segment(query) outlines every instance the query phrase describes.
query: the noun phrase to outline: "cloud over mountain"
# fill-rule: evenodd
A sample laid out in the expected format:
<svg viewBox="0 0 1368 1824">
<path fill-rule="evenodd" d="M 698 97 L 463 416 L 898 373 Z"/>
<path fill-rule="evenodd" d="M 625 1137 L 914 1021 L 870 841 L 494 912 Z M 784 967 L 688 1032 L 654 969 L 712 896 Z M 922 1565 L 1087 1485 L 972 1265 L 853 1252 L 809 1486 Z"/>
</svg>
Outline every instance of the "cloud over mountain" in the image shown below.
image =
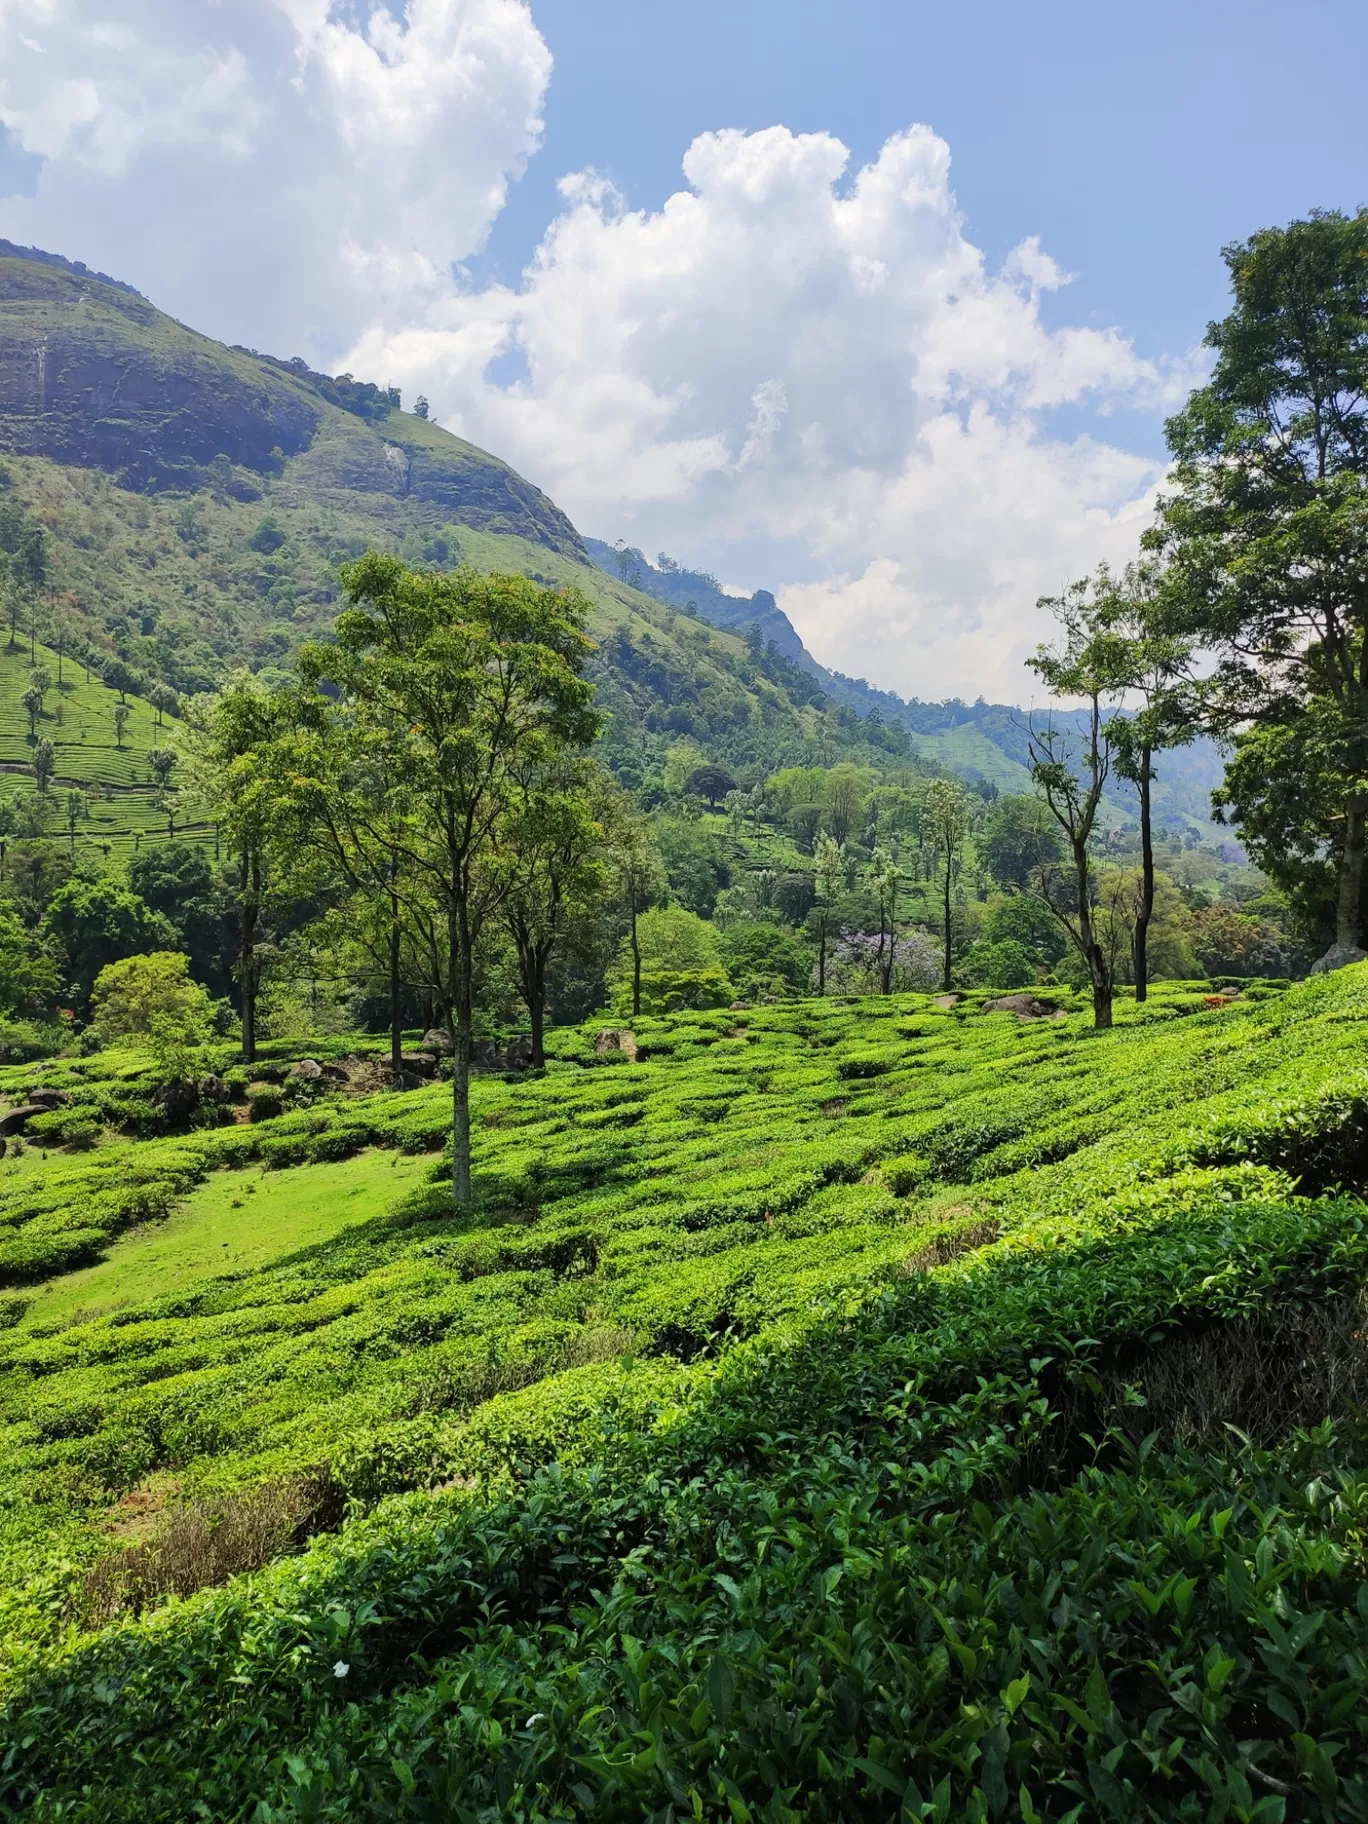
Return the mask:
<svg viewBox="0 0 1368 1824">
<path fill-rule="evenodd" d="M 1160 471 L 1114 442 L 1107 415 L 1120 406 L 1154 413 L 1183 394 L 1189 368 L 1144 360 L 1117 329 L 1069 325 L 1043 303 L 1068 280 L 1033 236 L 993 267 L 970 239 L 951 187 L 949 146 L 925 125 L 894 135 L 861 170 L 831 134 L 726 130 L 700 134 L 684 155 L 686 185 L 655 210 L 640 210 L 592 170 L 562 180 L 562 205 L 517 286 L 473 284 L 463 272 L 537 141 L 551 59 L 529 12 L 515 0 L 422 0 L 365 14 L 320 0 L 103 0 L 4 0 L 0 5 L 0 117 L 26 150 L 44 157 L 36 197 L 0 199 L 0 233 L 37 241 L 128 277 L 196 326 L 280 352 L 335 350 L 354 372 L 427 394 L 440 421 L 516 463 L 589 531 L 676 553 L 749 587 L 769 585 L 820 659 L 907 692 L 1021 693 L 1021 659 L 1039 637 L 1033 600 L 1103 558 L 1129 554 Z"/>
<path fill-rule="evenodd" d="M 362 14 L 312 0 L 0 0 L 0 119 L 22 151 L 42 158 L 35 196 L 0 198 L 0 235 L 49 247 L 128 278 L 168 309 L 215 335 L 282 353 L 334 354 L 376 319 L 404 321 L 449 282 L 450 264 L 477 251 L 538 140 L 551 57 L 522 0 L 411 0 L 400 14 L 379 6 Z"/>
<path fill-rule="evenodd" d="M 1021 690 L 1020 656 L 1035 643 L 1034 596 L 1132 542 L 1156 468 L 1092 435 L 1051 436 L 1048 415 L 1056 407 L 1156 406 L 1180 395 L 1186 374 L 1143 360 L 1115 329 L 1045 326 L 1041 298 L 1066 278 L 1032 238 L 994 271 L 967 237 L 950 185 L 948 146 L 925 126 L 895 136 L 847 182 L 848 151 L 834 137 L 775 129 L 702 134 L 683 161 L 688 184 L 657 211 L 636 211 L 591 172 L 564 181 L 564 211 L 550 227 L 520 287 L 456 292 L 401 328 L 378 324 L 353 350 L 353 364 L 424 386 L 444 422 L 529 468 L 580 523 L 643 545 L 703 553 L 725 574 L 730 552 L 778 583 L 780 600 L 819 657 L 906 690 Z"/>
</svg>

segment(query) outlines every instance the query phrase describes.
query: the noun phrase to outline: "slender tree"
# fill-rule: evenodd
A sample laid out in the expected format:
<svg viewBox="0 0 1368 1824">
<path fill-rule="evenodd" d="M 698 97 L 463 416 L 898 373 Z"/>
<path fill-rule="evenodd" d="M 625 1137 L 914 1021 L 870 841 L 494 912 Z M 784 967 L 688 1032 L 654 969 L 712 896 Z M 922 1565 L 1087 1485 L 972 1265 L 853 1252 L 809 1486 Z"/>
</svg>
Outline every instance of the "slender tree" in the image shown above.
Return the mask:
<svg viewBox="0 0 1368 1824">
<path fill-rule="evenodd" d="M 56 755 L 52 742 L 45 737 L 39 736 L 35 742 L 31 756 L 31 766 L 36 784 L 40 793 L 45 795 L 48 790 L 55 772 Z"/>
<path fill-rule="evenodd" d="M 517 792 L 503 840 L 503 864 L 511 873 L 501 915 L 515 949 L 520 989 L 529 1014 L 533 1066 L 543 1065 L 547 967 L 570 922 L 602 894 L 608 877 L 605 858 L 612 801 L 593 763 L 573 752 L 517 769 Z"/>
<path fill-rule="evenodd" d="M 816 898 L 812 914 L 818 937 L 818 995 L 825 995 L 826 966 L 831 917 L 840 894 L 845 886 L 846 858 L 843 846 L 825 831 L 818 831 L 814 852 L 814 882 Z"/>
<path fill-rule="evenodd" d="M 969 803 L 967 795 L 957 779 L 941 778 L 932 781 L 926 796 L 923 825 L 936 857 L 942 901 L 942 986 L 947 993 L 952 985 L 953 887 L 961 862 L 964 843 L 970 828 Z"/>
<path fill-rule="evenodd" d="M 1048 865 L 1038 871 L 1035 891 L 1064 928 L 1082 960 L 1092 987 L 1095 1028 L 1111 1027 L 1114 971 L 1112 954 L 1095 927 L 1095 892 L 1090 847 L 1112 761 L 1111 718 L 1104 716 L 1104 704 L 1114 704 L 1128 684 L 1130 656 L 1125 639 L 1111 629 L 1112 581 L 1105 569 L 1096 578 L 1074 584 L 1059 598 L 1042 598 L 1039 605 L 1055 615 L 1062 634 L 1055 647 L 1042 646 L 1029 662 L 1054 695 L 1086 700 L 1083 733 L 1062 730 L 1051 720 L 1029 732 L 1033 778 L 1063 837 L 1071 864 L 1071 879 L 1062 884 Z"/>
<path fill-rule="evenodd" d="M 378 853 L 395 846 L 402 870 L 440 910 L 444 941 L 441 960 L 452 1052 L 452 1190 L 457 1206 L 468 1206 L 471 1194 L 469 1091 L 476 945 L 510 888 L 498 849 L 516 805 L 518 770 L 558 749 L 589 745 L 599 731 L 590 685 L 581 674 L 591 648 L 582 628 L 588 605 L 578 593 L 539 587 L 523 576 L 411 571 L 396 559 L 373 552 L 341 573 L 349 604 L 336 623 L 334 647 L 305 647 L 299 663 L 306 683 L 331 685 L 338 694 L 330 713 L 350 724 L 351 737 L 390 778 L 408 816 L 397 844 L 389 807 L 369 825 L 360 796 L 349 800 L 351 839 Z"/>
<path fill-rule="evenodd" d="M 1117 775 L 1135 786 L 1138 799 L 1142 862 L 1131 940 L 1135 1000 L 1145 1002 L 1148 990 L 1148 935 L 1154 912 L 1156 881 L 1153 839 L 1152 794 L 1156 754 L 1191 740 L 1197 731 L 1200 697 L 1192 671 L 1194 644 L 1192 638 L 1165 630 L 1166 624 L 1178 618 L 1165 602 L 1165 578 L 1158 563 L 1148 561 L 1128 566 L 1109 593 L 1103 587 L 1099 620 L 1110 637 L 1123 643 L 1113 649 L 1115 665 L 1129 695 L 1140 699 L 1133 713 L 1113 717 L 1107 728 Z"/>
<path fill-rule="evenodd" d="M 189 705 L 187 767 L 197 797 L 211 807 L 237 864 L 238 957 L 235 969 L 242 1009 L 241 1056 L 246 1064 L 256 1060 L 257 1005 L 263 971 L 263 920 L 273 863 L 282 853 L 281 832 L 276 815 L 279 799 L 275 751 L 283 733 L 293 726 L 296 711 L 291 693 L 273 692 L 245 672 L 232 679 L 220 696 L 196 699 Z"/>
<path fill-rule="evenodd" d="M 639 817 L 626 816 L 615 820 L 612 839 L 612 869 L 616 893 L 628 912 L 629 924 L 628 935 L 633 964 L 632 991 L 632 1013 L 634 1019 L 640 1016 L 642 964 L 637 922 L 641 914 L 659 902 L 666 894 L 668 885 L 663 865 L 651 839 L 648 827 Z"/>
<path fill-rule="evenodd" d="M 877 899 L 880 918 L 878 965 L 881 994 L 890 994 L 896 949 L 896 923 L 897 901 L 901 875 L 897 861 L 889 850 L 880 845 L 875 847 L 866 873 L 867 883 Z"/>
</svg>

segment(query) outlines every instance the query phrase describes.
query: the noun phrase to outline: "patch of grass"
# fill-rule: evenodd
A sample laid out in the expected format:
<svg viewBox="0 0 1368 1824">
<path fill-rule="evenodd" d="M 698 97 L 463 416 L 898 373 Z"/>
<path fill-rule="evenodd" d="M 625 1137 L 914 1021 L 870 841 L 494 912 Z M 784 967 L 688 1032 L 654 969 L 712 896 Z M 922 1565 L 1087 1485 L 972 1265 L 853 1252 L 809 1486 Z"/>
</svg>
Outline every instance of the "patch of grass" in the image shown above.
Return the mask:
<svg viewBox="0 0 1368 1824">
<path fill-rule="evenodd" d="M 114 1312 L 131 1304 L 176 1294 L 208 1278 L 257 1272 L 292 1253 L 325 1242 L 351 1226 L 374 1219 L 431 1173 L 429 1160 L 370 1149 L 340 1163 L 296 1166 L 269 1172 L 259 1168 L 218 1171 L 194 1189 L 161 1221 L 123 1235 L 99 1263 L 64 1275 L 36 1291 L 22 1321 L 24 1330 L 40 1330 Z M 24 1163 L 32 1171 L 32 1150 Z"/>
</svg>

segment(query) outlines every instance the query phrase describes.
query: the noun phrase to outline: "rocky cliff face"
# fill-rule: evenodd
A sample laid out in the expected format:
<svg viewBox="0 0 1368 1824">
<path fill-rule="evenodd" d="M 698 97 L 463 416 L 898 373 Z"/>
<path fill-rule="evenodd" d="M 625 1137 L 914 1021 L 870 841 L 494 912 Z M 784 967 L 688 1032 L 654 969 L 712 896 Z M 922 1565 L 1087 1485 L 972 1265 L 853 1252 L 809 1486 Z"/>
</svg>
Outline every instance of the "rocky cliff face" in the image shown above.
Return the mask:
<svg viewBox="0 0 1368 1824">
<path fill-rule="evenodd" d="M 329 401 L 307 373 L 198 335 L 159 311 L 137 293 L 72 263 L 0 242 L 0 450 L 104 471 L 121 487 L 142 492 L 187 491 L 211 485 L 250 499 L 262 478 L 276 477 L 302 491 L 345 489 L 404 498 L 473 528 L 517 534 L 582 561 L 585 552 L 571 523 L 549 500 L 508 466 L 428 422 L 383 405 L 360 416 Z"/>
</svg>

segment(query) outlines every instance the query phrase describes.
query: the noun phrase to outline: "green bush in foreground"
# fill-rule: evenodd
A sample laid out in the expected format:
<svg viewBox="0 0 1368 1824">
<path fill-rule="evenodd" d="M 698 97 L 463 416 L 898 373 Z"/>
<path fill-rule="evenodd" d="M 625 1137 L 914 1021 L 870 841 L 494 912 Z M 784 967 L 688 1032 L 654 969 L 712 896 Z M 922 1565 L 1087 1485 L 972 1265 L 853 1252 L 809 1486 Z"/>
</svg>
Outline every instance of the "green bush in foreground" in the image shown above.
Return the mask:
<svg viewBox="0 0 1368 1824">
<path fill-rule="evenodd" d="M 636 1063 L 597 1068 L 596 1029 L 554 1034 L 545 1078 L 476 1085 L 478 1214 L 457 1224 L 426 1195 L 277 1265 L 43 1332 L 16 1292 L 0 1347 L 2 1635 L 9 1658 L 0 1805 L 35 1818 L 971 1818 L 1356 1819 L 1368 1815 L 1365 1352 L 1368 1209 L 1357 1200 L 1368 1121 L 1368 968 L 1222 1008 L 1173 988 L 1099 1038 L 1077 1016 L 1026 1022 L 913 997 L 640 1020 Z M 222 1587 L 82 1635 L 83 1591 L 121 1549 L 103 1529 L 133 1502 L 220 1504 L 308 1473 L 353 1507 L 339 1530 Z M 0 1180 L 11 1245 L 44 1245 L 36 1179 L 60 1169 L 88 1224 L 101 1196 L 171 1198 L 217 1163 L 322 1161 L 355 1144 L 440 1145 L 442 1090 L 331 1105 L 182 1141 L 123 1142 Z"/>
</svg>

